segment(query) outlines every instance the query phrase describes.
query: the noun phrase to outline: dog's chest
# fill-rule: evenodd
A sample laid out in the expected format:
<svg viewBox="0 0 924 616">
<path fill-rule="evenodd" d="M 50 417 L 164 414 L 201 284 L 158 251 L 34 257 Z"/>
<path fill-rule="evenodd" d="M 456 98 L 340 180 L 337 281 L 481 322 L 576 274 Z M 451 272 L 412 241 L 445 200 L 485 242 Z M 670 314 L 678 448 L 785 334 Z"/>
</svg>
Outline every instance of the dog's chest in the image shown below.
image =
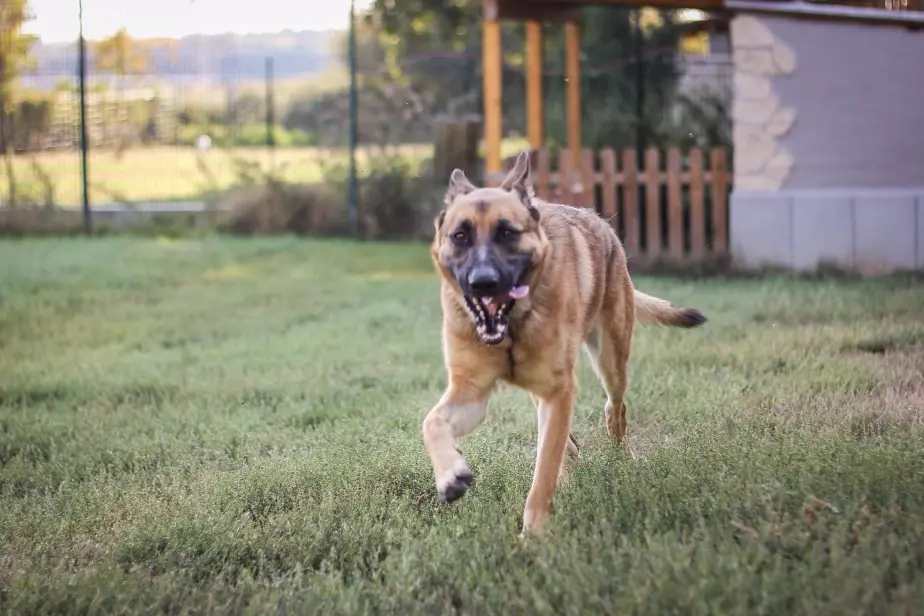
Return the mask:
<svg viewBox="0 0 924 616">
<path fill-rule="evenodd" d="M 551 357 L 543 357 L 538 349 L 522 343 L 513 343 L 506 347 L 507 367 L 503 379 L 513 385 L 537 393 L 556 386 L 566 374 L 566 370 L 559 367 L 557 361 L 550 361 Z"/>
</svg>

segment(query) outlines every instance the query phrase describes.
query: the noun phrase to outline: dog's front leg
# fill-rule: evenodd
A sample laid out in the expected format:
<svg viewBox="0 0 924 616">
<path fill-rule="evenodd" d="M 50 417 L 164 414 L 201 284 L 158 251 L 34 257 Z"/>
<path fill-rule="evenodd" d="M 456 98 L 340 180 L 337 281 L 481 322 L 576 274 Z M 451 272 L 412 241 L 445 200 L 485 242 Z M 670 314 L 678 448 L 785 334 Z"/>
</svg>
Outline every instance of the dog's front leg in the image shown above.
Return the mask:
<svg viewBox="0 0 924 616">
<path fill-rule="evenodd" d="M 565 386 L 557 389 L 553 395 L 539 396 L 538 426 L 539 430 L 536 464 L 532 484 L 526 500 L 523 518 L 523 536 L 528 533 L 539 534 L 543 533 L 543 525 L 548 516 L 569 438 L 573 407 L 576 391 L 573 381 L 569 381 Z"/>
<path fill-rule="evenodd" d="M 464 495 L 471 483 L 473 476 L 455 440 L 472 432 L 482 421 L 486 414 L 487 392 L 478 392 L 465 388 L 451 386 L 428 414 L 423 422 L 422 433 L 426 448 L 431 460 L 440 499 L 445 502 L 451 503 Z"/>
</svg>

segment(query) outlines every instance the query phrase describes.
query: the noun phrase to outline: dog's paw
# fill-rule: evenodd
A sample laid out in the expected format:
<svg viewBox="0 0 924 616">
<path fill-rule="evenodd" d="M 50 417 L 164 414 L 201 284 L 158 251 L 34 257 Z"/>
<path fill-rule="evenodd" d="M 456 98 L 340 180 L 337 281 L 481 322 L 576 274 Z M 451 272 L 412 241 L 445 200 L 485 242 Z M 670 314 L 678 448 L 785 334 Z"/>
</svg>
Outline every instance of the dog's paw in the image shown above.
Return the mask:
<svg viewBox="0 0 924 616">
<path fill-rule="evenodd" d="M 471 485 L 473 480 L 473 475 L 471 471 L 465 463 L 460 461 L 452 470 L 446 472 L 437 485 L 440 500 L 446 503 L 451 503 L 462 497 Z"/>
</svg>

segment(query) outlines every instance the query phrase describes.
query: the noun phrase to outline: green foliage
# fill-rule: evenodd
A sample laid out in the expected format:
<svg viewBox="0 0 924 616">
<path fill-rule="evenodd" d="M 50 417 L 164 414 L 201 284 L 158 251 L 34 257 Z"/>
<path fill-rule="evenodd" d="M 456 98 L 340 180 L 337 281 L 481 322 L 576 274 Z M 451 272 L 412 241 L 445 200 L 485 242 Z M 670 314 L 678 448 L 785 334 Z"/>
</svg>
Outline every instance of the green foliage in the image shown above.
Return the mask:
<svg viewBox="0 0 924 616">
<path fill-rule="evenodd" d="M 266 120 L 266 112 L 265 97 L 253 92 L 244 92 L 235 98 L 227 111 L 226 120 L 229 124 L 256 124 Z"/>
<path fill-rule="evenodd" d="M 177 145 L 192 146 L 200 135 L 205 134 L 210 136 L 213 146 L 220 147 L 266 147 L 266 125 L 262 123 L 253 123 L 240 126 L 228 126 L 219 124 L 207 125 L 188 124 L 179 128 L 177 134 Z M 315 145 L 315 139 L 310 133 L 297 129 L 289 129 L 277 124 L 274 128 L 274 138 L 276 146 L 281 148 L 298 147 L 309 147 Z"/>
<path fill-rule="evenodd" d="M 230 211 L 228 219 L 219 226 L 221 230 L 236 234 L 294 234 L 320 236 L 344 236 L 350 233 L 346 200 L 348 189 L 348 162 L 341 159 L 331 158 L 320 162 L 322 182 L 315 184 L 300 184 L 284 180 L 282 170 L 267 173 L 258 164 L 242 159 L 235 159 L 237 181 L 233 187 L 220 191 L 216 204 L 217 209 Z M 420 238 L 421 232 L 429 233 L 433 214 L 433 184 L 428 175 L 428 162 L 397 153 L 392 155 L 371 157 L 362 163 L 358 183 L 360 234 L 368 239 L 401 239 Z"/>
<path fill-rule="evenodd" d="M 54 110 L 54 98 L 47 95 L 28 93 L 21 93 L 10 114 L 10 124 L 12 131 L 10 143 L 13 150 L 18 152 L 33 151 L 41 148 L 50 128 Z"/>
<path fill-rule="evenodd" d="M 29 64 L 29 50 L 37 37 L 22 32 L 22 26 L 33 17 L 28 5 L 28 0 L 3 0 L 0 10 L 0 114 L 9 113 L 11 105 L 14 99 L 14 84 L 21 71 Z"/>
<path fill-rule="evenodd" d="M 15 99 L 14 85 L 20 73 L 29 63 L 29 50 L 36 37 L 22 32 L 23 24 L 33 18 L 26 0 L 4 0 L 0 6 L 0 153 L 4 158 L 4 170 L 6 177 L 6 193 L 8 202 L 15 203 L 17 199 L 17 188 L 14 168 L 11 155 L 13 132 L 10 115 L 13 111 Z"/>
<path fill-rule="evenodd" d="M 526 394 L 501 387 L 482 426 L 460 443 L 476 475 L 476 485 L 457 505 L 438 503 L 419 424 L 444 387 L 437 284 L 426 246 L 275 238 L 111 239 L 0 242 L 0 543 L 4 546 L 0 580 L 1 609 L 10 614 L 180 612 L 222 613 L 736 614 L 910 614 L 924 599 L 924 487 L 921 287 L 912 280 L 851 281 L 635 279 L 641 289 L 702 309 L 712 320 L 701 330 L 638 329 L 630 367 L 629 418 L 638 459 L 629 459 L 603 436 L 603 394 L 584 360 L 574 426 L 584 460 L 556 498 L 552 538 L 523 544 L 515 538 L 535 455 L 535 413 Z M 868 340 L 892 341 L 885 353 L 859 351 Z"/>
<path fill-rule="evenodd" d="M 583 143 L 592 147 L 610 146 L 619 148 L 635 146 L 639 137 L 646 146 L 668 147 L 685 143 L 691 133 L 708 146 L 721 145 L 712 140 L 727 130 L 728 117 L 703 112 L 701 101 L 678 97 L 676 56 L 682 31 L 674 23 L 674 11 L 641 10 L 638 30 L 634 10 L 626 7 L 603 6 L 582 8 L 582 61 Z M 439 3 L 416 0 L 376 0 L 358 30 L 360 75 L 364 84 L 381 82 L 415 92 L 426 111 L 421 116 L 430 119 L 441 114 L 480 113 L 482 98 L 481 39 L 482 3 L 475 0 Z M 525 30 L 521 21 L 503 23 L 503 128 L 508 137 L 525 134 Z M 566 141 L 563 27 L 554 23 L 544 27 L 544 56 L 545 68 L 544 99 L 548 145 L 553 147 Z M 360 121 L 361 131 L 368 122 Z"/>
<path fill-rule="evenodd" d="M 358 117 L 357 136 L 360 144 L 384 147 L 408 143 L 428 143 L 433 139 L 431 116 L 434 110 L 433 105 L 412 89 L 394 82 L 387 78 L 362 80 L 358 88 Z M 342 89 L 294 100 L 284 118 L 286 128 L 302 130 L 317 137 L 317 143 L 330 147 L 345 147 L 348 142 L 349 128 L 349 91 Z"/>
<path fill-rule="evenodd" d="M 193 125 L 202 125 L 223 124 L 226 116 L 222 110 L 216 106 L 187 103 L 177 114 L 178 123 L 182 126 Z"/>
<path fill-rule="evenodd" d="M 291 234 L 320 236 L 329 235 L 345 235 L 349 232 L 347 217 L 341 196 L 325 184 L 299 185 L 290 183 L 273 176 L 265 180 L 256 180 L 249 169 L 240 169 L 240 184 L 222 193 L 216 205 L 225 212 L 217 226 L 220 231 L 236 235 Z"/>
<path fill-rule="evenodd" d="M 358 208 L 366 236 L 393 239 L 406 239 L 419 237 L 422 232 L 428 234 L 432 231 L 432 220 L 434 208 L 436 182 L 429 174 L 429 161 L 398 154 L 391 155 L 372 156 L 360 167 L 358 181 Z M 332 161 L 321 167 L 325 182 L 336 194 L 347 195 L 349 168 L 347 161 Z"/>
<path fill-rule="evenodd" d="M 96 67 L 99 71 L 112 73 L 121 77 L 126 75 L 144 73 L 150 67 L 150 51 L 149 46 L 146 42 L 134 39 L 123 26 L 109 37 L 92 44 L 94 62 Z"/>
</svg>

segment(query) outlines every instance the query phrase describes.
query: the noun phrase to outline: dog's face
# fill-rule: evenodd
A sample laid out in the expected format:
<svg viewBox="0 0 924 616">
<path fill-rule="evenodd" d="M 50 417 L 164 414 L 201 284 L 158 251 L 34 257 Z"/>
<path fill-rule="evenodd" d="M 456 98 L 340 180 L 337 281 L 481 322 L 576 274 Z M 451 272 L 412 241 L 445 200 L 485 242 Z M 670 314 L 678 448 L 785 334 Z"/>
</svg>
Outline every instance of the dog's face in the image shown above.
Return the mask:
<svg viewBox="0 0 924 616">
<path fill-rule="evenodd" d="M 499 344 L 507 334 L 509 314 L 517 300 L 529 294 L 529 275 L 545 256 L 548 242 L 539 224 L 539 213 L 530 202 L 525 184 L 529 171 L 528 153 L 520 155 L 514 168 L 499 188 L 475 188 L 458 169 L 453 172 L 445 198 L 446 208 L 436 221 L 436 233 L 432 249 L 433 257 L 443 275 L 461 295 L 481 341 L 489 345 Z"/>
</svg>

